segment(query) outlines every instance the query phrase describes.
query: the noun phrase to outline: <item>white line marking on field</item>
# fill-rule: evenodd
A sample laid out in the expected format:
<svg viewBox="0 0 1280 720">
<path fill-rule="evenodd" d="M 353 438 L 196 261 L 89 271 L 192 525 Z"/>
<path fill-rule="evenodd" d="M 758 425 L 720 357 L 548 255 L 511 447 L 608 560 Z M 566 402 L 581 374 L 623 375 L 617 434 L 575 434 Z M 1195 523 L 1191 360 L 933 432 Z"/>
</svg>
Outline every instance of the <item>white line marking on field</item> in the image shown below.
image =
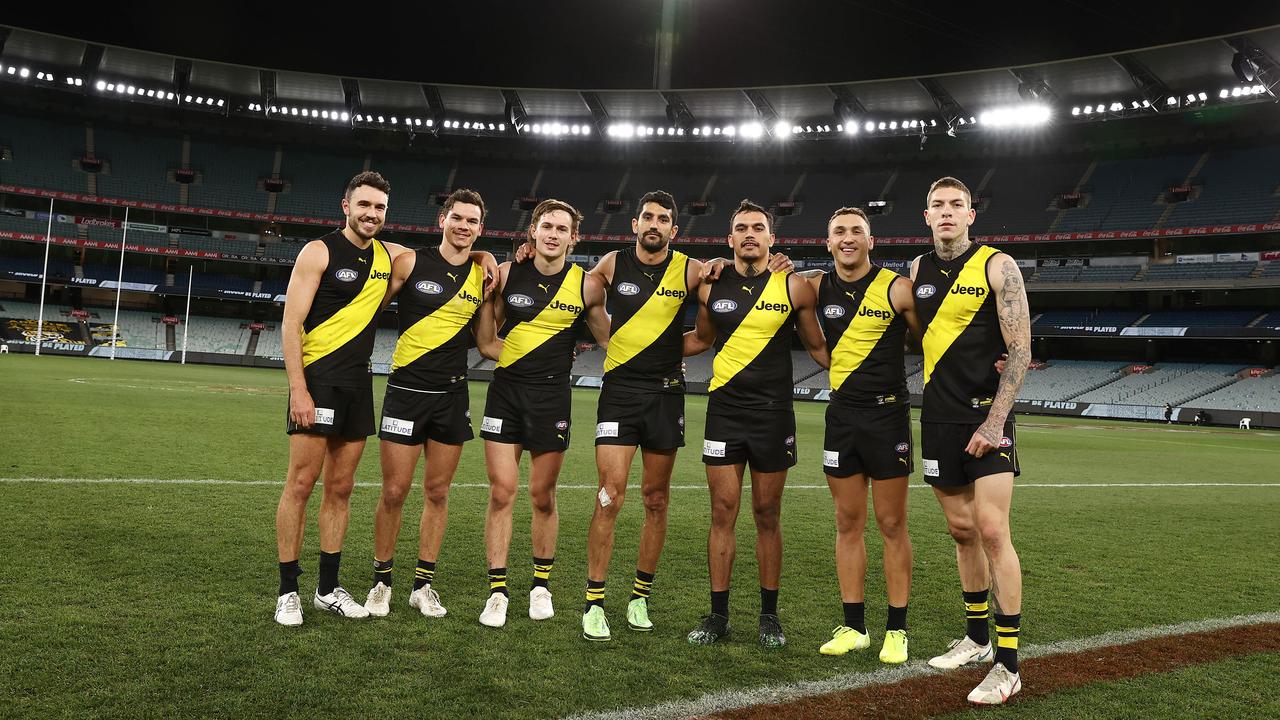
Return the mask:
<svg viewBox="0 0 1280 720">
<path fill-rule="evenodd" d="M 58 478 L 24 477 L 20 478 L 0 478 L 0 484 L 111 484 L 220 486 L 225 485 L 248 486 L 278 486 L 283 484 L 283 480 L 256 480 L 153 478 Z M 1280 487 L 1280 483 L 1119 483 L 1041 483 L 1029 482 L 1016 484 L 1017 489 L 1094 489 L 1117 488 L 1268 488 Z M 828 490 L 828 485 L 812 485 L 788 484 L 786 490 Z M 556 487 L 566 490 L 599 490 L 599 485 L 563 484 Z M 453 488 L 480 489 L 489 487 L 488 483 L 452 483 Z M 671 485 L 671 490 L 707 490 L 707 485 Z M 381 487 L 381 483 L 358 482 L 355 487 L 372 488 Z M 909 488 L 919 490 L 931 488 L 925 484 L 911 484 Z"/>
<path fill-rule="evenodd" d="M 804 681 L 709 693 L 697 699 L 668 702 L 641 708 L 625 708 L 571 716 L 569 720 L 643 720 L 693 717 L 728 711 L 756 705 L 784 702 L 819 695 L 869 686 L 893 683 L 916 677 L 940 674 L 921 659 L 905 665 L 868 672 L 848 673 L 817 681 Z M 1045 657 L 1125 644 L 1143 640 L 1266 623 L 1280 622 L 1280 611 L 1110 632 L 1086 638 L 1061 641 L 1044 645 L 1025 645 L 1019 652 L 1023 658 Z M 713 647 L 707 653 L 716 653 Z"/>
<path fill-rule="evenodd" d="M 1259 451 L 1266 452 L 1280 452 L 1280 449 L 1234 445 L 1219 444 L 1190 439 L 1174 440 L 1146 437 L 1133 433 L 1125 435 L 1125 442 L 1143 442 L 1167 444 L 1172 444 L 1181 446 L 1194 445 L 1194 447 L 1208 447 L 1235 450 L 1247 452 Z M 1019 432 L 1030 432 L 1035 433 L 1046 432 L 1057 432 L 1048 428 L 1038 427 L 1025 429 L 1019 428 Z M 1247 436 L 1241 435 L 1240 440 L 1247 440 L 1255 436 Z M 1077 434 L 1094 431 L 1077 429 Z M 1105 436 L 1102 434 L 1090 436 L 1100 438 Z M 1188 433 L 1198 435 L 1206 435 L 1209 433 Z M 1171 432 L 1185 432 L 1176 430 Z"/>
</svg>

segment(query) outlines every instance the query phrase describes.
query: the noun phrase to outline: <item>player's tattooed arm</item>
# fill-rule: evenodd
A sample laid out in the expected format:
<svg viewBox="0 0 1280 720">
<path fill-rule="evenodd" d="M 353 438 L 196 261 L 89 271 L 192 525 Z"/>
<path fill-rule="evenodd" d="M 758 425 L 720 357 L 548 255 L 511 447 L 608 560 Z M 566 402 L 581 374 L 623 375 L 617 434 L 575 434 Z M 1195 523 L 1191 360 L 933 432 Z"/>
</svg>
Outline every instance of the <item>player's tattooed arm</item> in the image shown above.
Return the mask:
<svg viewBox="0 0 1280 720">
<path fill-rule="evenodd" d="M 986 420 L 978 429 L 970 443 L 968 451 L 978 457 L 998 447 L 1006 420 L 1012 409 L 1030 364 L 1031 350 L 1030 313 L 1021 273 L 1015 261 L 1007 255 L 999 254 L 994 260 L 987 274 L 995 297 L 1001 332 L 1007 348 L 1007 354 L 997 390 Z"/>
<path fill-rule="evenodd" d="M 823 368 L 830 368 L 830 356 L 824 335 L 816 316 L 816 294 L 809 281 L 793 274 L 787 278 L 789 292 L 795 307 L 796 327 L 802 342 L 813 359 Z"/>
<path fill-rule="evenodd" d="M 685 333 L 683 337 L 683 350 L 682 354 L 686 357 L 699 354 L 711 348 L 716 338 L 716 331 L 708 313 L 707 304 L 711 285 L 704 285 L 698 289 L 699 301 L 698 313 L 694 330 Z"/>
<path fill-rule="evenodd" d="M 504 309 L 502 293 L 511 263 L 503 263 L 499 268 L 498 279 L 495 290 L 482 304 L 478 311 L 474 330 L 477 348 L 482 355 L 488 359 L 497 360 L 501 353 L 502 341 L 496 334 L 504 319 Z"/>
</svg>

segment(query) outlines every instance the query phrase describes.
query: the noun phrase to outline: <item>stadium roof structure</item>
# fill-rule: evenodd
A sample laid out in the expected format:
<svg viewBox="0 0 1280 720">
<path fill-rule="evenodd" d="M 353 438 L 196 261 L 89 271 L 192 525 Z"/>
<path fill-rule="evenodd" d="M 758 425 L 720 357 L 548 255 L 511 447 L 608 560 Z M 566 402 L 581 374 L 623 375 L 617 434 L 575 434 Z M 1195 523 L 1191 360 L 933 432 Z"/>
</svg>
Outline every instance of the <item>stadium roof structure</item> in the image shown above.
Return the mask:
<svg viewBox="0 0 1280 720">
<path fill-rule="evenodd" d="M 917 77 L 894 77 L 843 83 L 711 89 L 641 89 L 579 90 L 460 85 L 444 82 L 448 77 L 426 77 L 417 82 L 326 75 L 222 63 L 114 46 L 0 25 L 0 82 L 34 85 L 89 96 L 245 118 L 456 136 L 548 136 L 568 141 L 761 142 L 769 140 L 838 138 L 845 135 L 904 136 L 981 132 L 991 127 L 1098 122 L 1198 110 L 1207 106 L 1275 102 L 1280 91 L 1280 24 L 1234 34 L 1123 52 L 1028 65 Z"/>
</svg>

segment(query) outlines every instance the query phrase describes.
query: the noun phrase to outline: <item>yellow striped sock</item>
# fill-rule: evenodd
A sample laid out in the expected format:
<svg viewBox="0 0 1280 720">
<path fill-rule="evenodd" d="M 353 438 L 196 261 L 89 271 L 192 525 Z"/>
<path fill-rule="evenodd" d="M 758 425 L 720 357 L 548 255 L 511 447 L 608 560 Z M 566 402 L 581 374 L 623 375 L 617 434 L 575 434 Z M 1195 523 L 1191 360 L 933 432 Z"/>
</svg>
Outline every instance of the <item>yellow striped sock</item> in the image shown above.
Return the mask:
<svg viewBox="0 0 1280 720">
<path fill-rule="evenodd" d="M 548 587 L 549 583 L 549 577 L 553 567 L 554 562 L 554 558 L 537 558 L 536 556 L 533 560 L 533 587 Z"/>
</svg>

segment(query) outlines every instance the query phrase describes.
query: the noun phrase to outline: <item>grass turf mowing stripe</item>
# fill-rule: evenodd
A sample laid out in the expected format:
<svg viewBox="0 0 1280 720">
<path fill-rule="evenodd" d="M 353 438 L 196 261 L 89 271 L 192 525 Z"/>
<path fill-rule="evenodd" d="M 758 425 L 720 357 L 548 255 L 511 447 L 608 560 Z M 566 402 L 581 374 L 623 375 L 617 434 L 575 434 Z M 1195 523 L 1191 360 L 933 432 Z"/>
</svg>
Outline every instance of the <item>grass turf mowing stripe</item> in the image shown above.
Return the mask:
<svg viewBox="0 0 1280 720">
<path fill-rule="evenodd" d="M 819 696 L 877 686 L 890 685 L 941 674 L 921 659 L 904 665 L 870 672 L 850 673 L 819 681 L 806 681 L 709 694 L 694 700 L 670 702 L 648 707 L 623 709 L 572 716 L 569 720 L 632 720 L 695 717 L 725 713 L 754 706 L 806 700 Z M 1280 611 L 1254 614 L 1111 632 L 1085 638 L 1057 642 L 1045 645 L 1026 645 L 1020 651 L 1021 661 L 1071 655 L 1144 641 L 1168 639 L 1176 643 L 1185 635 L 1251 626 L 1280 624 Z M 962 699 L 983 675 L 980 669 L 971 682 L 968 674 L 976 671 L 964 670 L 948 673 L 965 689 L 956 696 Z M 1280 627 L 1276 627 L 1272 637 L 1280 641 Z M 950 712 L 957 708 L 939 708 L 939 712 Z M 776 710 L 772 716 L 784 715 Z"/>
<path fill-rule="evenodd" d="M 283 485 L 283 480 L 256 480 L 133 478 L 49 478 L 27 477 L 23 478 L 0 478 L 0 483 L 16 484 L 27 483 L 68 484 L 131 484 L 154 485 L 207 485 L 262 486 Z M 1033 482 L 1015 484 L 1018 489 L 1138 488 L 1176 488 L 1185 487 L 1208 488 L 1247 488 L 1280 487 L 1280 483 L 1038 483 Z M 556 488 L 568 490 L 598 490 L 598 485 L 560 484 Z M 785 489 L 800 490 L 828 490 L 828 485 L 808 485 L 788 484 Z M 451 488 L 488 488 L 489 484 L 473 483 L 452 483 Z M 671 490 L 706 490 L 706 485 L 671 485 Z M 381 483 L 355 483 L 355 487 L 380 488 Z M 911 484 L 908 488 L 920 490 L 932 487 L 925 484 Z M 316 484 L 323 485 L 319 478 Z"/>
</svg>

